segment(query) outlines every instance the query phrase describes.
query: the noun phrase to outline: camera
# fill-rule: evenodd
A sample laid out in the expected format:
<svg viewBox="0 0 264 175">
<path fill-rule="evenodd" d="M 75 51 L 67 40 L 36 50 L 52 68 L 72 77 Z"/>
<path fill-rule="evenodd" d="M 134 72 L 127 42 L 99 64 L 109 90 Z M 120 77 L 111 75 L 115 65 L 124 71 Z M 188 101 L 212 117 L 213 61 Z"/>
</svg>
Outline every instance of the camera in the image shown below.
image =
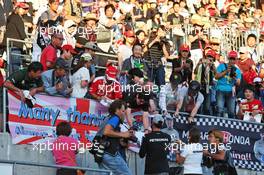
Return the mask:
<svg viewBox="0 0 264 175">
<path fill-rule="evenodd" d="M 212 157 L 208 156 L 203 156 L 203 160 L 202 165 L 206 166 L 207 168 L 211 168 L 212 167 L 214 163 Z"/>
<path fill-rule="evenodd" d="M 233 65 L 231 68 L 230 75 L 231 78 L 236 78 L 237 73 L 236 75 L 236 69 Z"/>
<path fill-rule="evenodd" d="M 95 154 L 94 156 L 95 162 L 99 163 L 102 162 L 103 157 L 105 150 L 105 149 L 109 147 L 111 143 L 109 141 L 105 140 L 101 140 L 100 145 L 99 143 L 98 149 Z"/>
</svg>

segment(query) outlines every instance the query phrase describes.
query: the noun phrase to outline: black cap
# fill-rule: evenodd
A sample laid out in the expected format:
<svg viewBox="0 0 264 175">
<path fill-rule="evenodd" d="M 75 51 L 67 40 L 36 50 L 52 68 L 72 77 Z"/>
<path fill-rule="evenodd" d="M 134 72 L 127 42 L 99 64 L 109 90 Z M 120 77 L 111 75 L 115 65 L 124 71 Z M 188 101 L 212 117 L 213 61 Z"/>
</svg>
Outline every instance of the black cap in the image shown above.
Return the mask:
<svg viewBox="0 0 264 175">
<path fill-rule="evenodd" d="M 199 82 L 194 80 L 195 81 L 191 81 L 189 85 L 189 88 L 190 92 L 194 93 L 198 93 L 200 90 L 201 86 Z"/>
<path fill-rule="evenodd" d="M 143 78 L 144 76 L 143 72 L 138 68 L 132 68 L 134 69 L 130 69 L 128 73 L 129 75 L 133 77 L 133 76 L 137 76 L 138 77 Z"/>
<path fill-rule="evenodd" d="M 56 69 L 61 68 L 66 70 L 70 68 L 69 64 L 67 63 L 65 59 L 61 58 L 59 58 L 56 60 L 55 67 L 58 68 Z"/>
</svg>

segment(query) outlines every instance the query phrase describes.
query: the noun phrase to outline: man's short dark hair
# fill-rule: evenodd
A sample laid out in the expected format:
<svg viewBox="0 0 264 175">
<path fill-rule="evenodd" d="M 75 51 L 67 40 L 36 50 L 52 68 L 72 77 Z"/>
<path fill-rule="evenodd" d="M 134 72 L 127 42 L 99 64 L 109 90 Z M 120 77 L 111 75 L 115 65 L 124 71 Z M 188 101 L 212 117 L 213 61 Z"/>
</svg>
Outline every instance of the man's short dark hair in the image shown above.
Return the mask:
<svg viewBox="0 0 264 175">
<path fill-rule="evenodd" d="M 115 8 L 113 4 L 109 4 L 105 6 L 104 11 L 106 12 L 107 9 L 111 8 L 115 14 Z"/>
<path fill-rule="evenodd" d="M 28 72 L 32 72 L 31 71 L 35 72 L 39 71 L 43 71 L 43 65 L 39 62 L 32 62 L 28 67 Z"/>
<path fill-rule="evenodd" d="M 70 136 L 70 135 L 72 131 L 72 129 L 69 123 L 65 121 L 62 121 L 64 122 L 61 122 L 57 125 L 56 130 L 57 137 L 58 136 L 62 136 L 60 135 L 65 136 Z"/>
<path fill-rule="evenodd" d="M 256 40 L 257 40 L 257 36 L 254 34 L 249 34 L 247 38 L 247 40 L 251 37 L 252 37 Z"/>
<path fill-rule="evenodd" d="M 142 44 L 138 43 L 135 43 L 132 48 L 132 51 L 134 51 L 134 49 L 137 45 L 138 46 L 142 48 L 143 47 Z"/>
<path fill-rule="evenodd" d="M 246 85 L 244 88 L 244 92 L 247 90 L 249 90 L 253 92 L 254 94 L 255 90 L 255 87 L 252 85 Z"/>
<path fill-rule="evenodd" d="M 195 127 L 194 127 L 190 129 L 189 133 L 190 141 L 189 139 L 190 143 L 199 143 L 200 141 L 201 134 L 199 129 Z"/>
<path fill-rule="evenodd" d="M 125 103 L 123 102 L 125 101 L 120 100 L 116 100 L 110 104 L 108 111 L 110 115 L 115 115 L 115 114 L 117 110 L 122 108 L 122 106 L 126 107 Z"/>
</svg>

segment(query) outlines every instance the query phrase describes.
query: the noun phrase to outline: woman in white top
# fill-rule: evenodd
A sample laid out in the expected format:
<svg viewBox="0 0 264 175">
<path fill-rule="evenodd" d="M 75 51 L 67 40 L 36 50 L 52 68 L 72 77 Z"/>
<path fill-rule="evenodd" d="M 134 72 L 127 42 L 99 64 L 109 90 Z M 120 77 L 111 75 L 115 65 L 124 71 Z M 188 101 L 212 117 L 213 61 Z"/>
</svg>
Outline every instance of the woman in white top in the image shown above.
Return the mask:
<svg viewBox="0 0 264 175">
<path fill-rule="evenodd" d="M 189 132 L 189 144 L 186 144 L 182 150 L 180 154 L 177 154 L 176 162 L 180 164 L 183 164 L 184 170 L 184 175 L 201 175 L 203 174 L 202 169 L 202 165 L 201 167 L 203 155 L 203 147 L 201 143 L 200 145 L 200 135 L 201 137 L 200 130 L 197 128 L 191 128 Z"/>
<path fill-rule="evenodd" d="M 83 53 L 81 57 L 79 62 L 78 63 L 73 69 L 71 73 L 72 74 L 71 78 L 71 82 L 73 89 L 73 91 L 71 95 L 73 97 L 80 98 L 84 98 L 88 90 L 88 86 L 90 79 L 89 67 L 91 66 L 92 57 L 91 56 L 89 53 Z"/>
</svg>

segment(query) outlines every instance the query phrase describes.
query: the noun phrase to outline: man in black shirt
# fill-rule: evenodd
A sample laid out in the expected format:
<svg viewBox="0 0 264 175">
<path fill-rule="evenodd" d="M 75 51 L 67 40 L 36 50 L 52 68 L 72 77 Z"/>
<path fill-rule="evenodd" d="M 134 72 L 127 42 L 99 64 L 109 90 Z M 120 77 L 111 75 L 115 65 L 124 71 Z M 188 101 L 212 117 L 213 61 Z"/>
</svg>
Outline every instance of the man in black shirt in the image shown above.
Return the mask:
<svg viewBox="0 0 264 175">
<path fill-rule="evenodd" d="M 142 158 L 146 156 L 145 165 L 145 174 L 160 174 L 164 175 L 169 174 L 169 167 L 168 163 L 167 156 L 169 150 L 167 148 L 171 142 L 171 138 L 168 134 L 161 132 L 161 129 L 163 125 L 164 121 L 163 117 L 161 115 L 157 114 L 155 116 L 153 120 L 152 127 L 152 132 L 146 135 L 143 139 L 141 147 L 139 152 L 139 156 Z"/>
<path fill-rule="evenodd" d="M 137 93 L 132 93 L 127 100 L 126 118 L 129 126 L 132 127 L 132 126 L 138 128 L 136 129 L 144 131 L 146 133 L 148 133 L 150 130 L 148 116 L 149 118 L 149 112 L 148 112 L 150 105 L 149 101 L 150 103 L 151 96 L 146 94 L 143 92 L 139 93 L 135 91 Z M 132 113 L 135 112 L 141 112 L 139 111 L 143 111 L 143 114 L 134 115 L 133 117 Z M 135 86 L 135 88 L 141 88 L 136 86 Z"/>
</svg>

